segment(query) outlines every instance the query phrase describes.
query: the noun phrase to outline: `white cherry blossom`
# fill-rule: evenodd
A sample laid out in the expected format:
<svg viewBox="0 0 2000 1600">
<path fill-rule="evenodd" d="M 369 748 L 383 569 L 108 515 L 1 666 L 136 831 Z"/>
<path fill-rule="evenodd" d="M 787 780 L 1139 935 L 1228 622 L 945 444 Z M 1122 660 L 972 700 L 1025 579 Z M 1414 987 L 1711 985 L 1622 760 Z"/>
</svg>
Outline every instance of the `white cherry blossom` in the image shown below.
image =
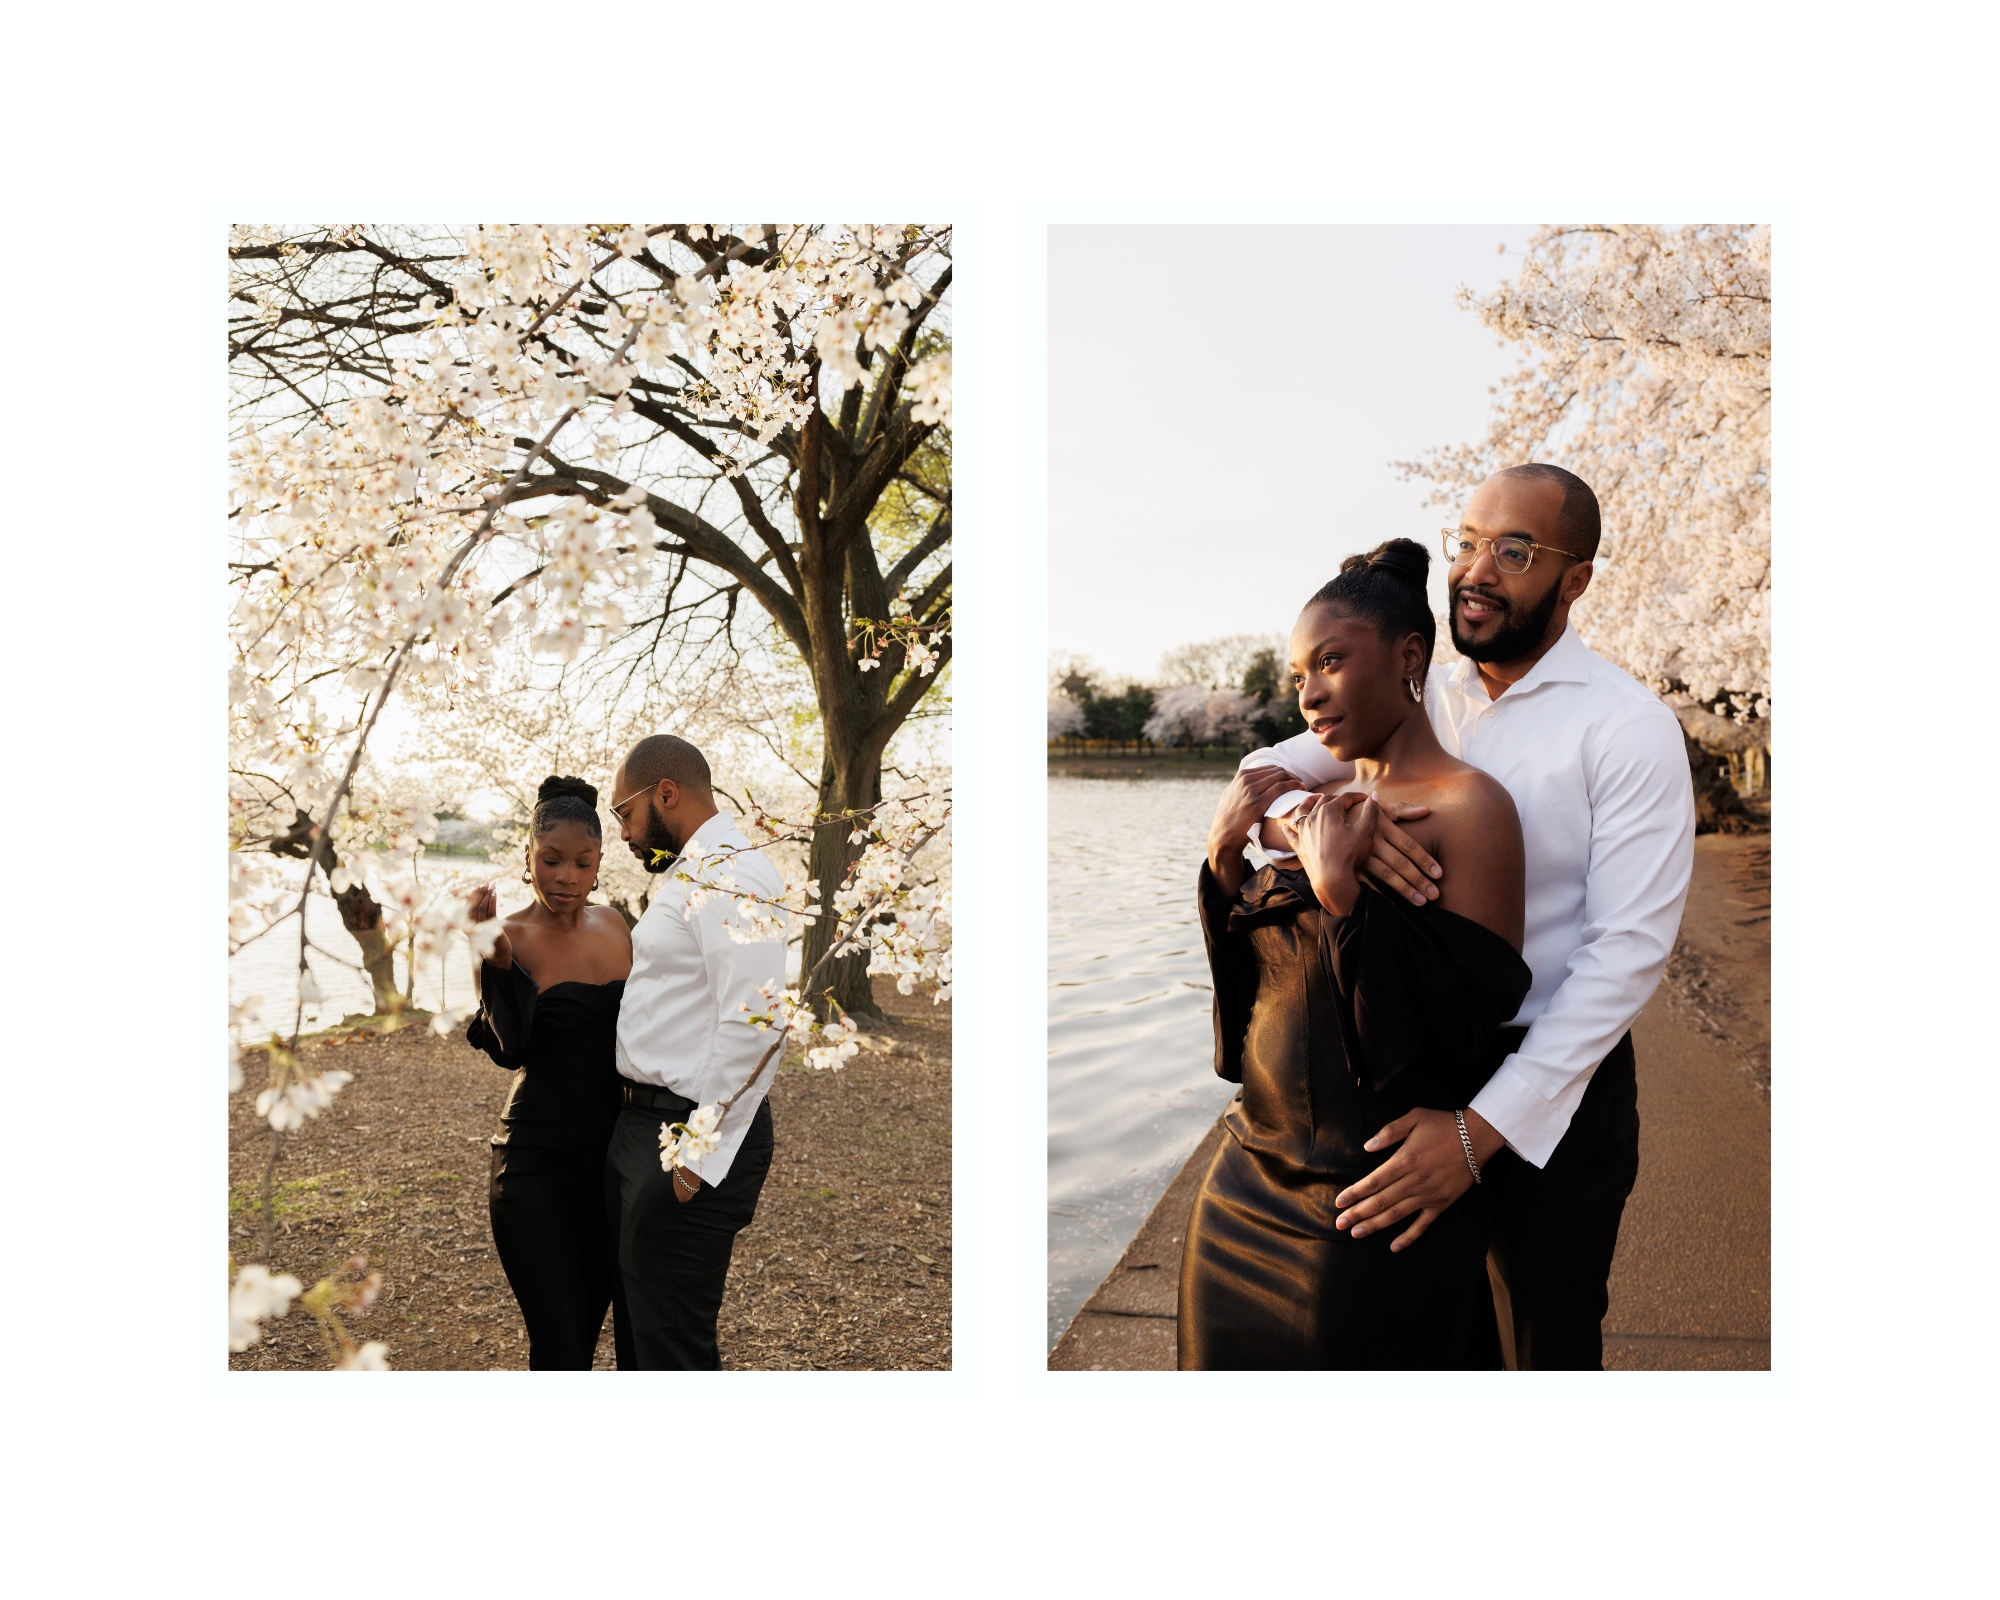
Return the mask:
<svg viewBox="0 0 2000 1600">
<path fill-rule="evenodd" d="M 1746 714 L 1768 715 L 1770 686 L 1771 238 L 1768 226 L 1709 224 L 1673 228 L 1637 225 L 1552 225 L 1534 233 L 1516 281 L 1483 298 L 1461 288 L 1459 302 L 1503 338 L 1523 345 L 1527 359 L 1500 387 L 1487 437 L 1478 444 L 1438 450 L 1400 470 L 1436 484 L 1432 503 L 1456 510 L 1472 486 L 1499 467 L 1541 459 L 1567 467 L 1593 486 L 1603 517 L 1602 543 L 1591 586 L 1571 614 L 1583 640 L 1642 681 Z"/>
</svg>

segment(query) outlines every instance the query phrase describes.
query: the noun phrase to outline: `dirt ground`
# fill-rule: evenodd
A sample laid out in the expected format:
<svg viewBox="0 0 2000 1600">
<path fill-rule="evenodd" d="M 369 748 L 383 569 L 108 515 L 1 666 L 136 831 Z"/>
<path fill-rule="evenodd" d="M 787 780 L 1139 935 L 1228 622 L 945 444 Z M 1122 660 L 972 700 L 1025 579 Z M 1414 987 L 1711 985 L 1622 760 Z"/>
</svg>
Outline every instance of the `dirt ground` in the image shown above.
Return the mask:
<svg viewBox="0 0 2000 1600">
<path fill-rule="evenodd" d="M 951 1010 L 878 981 L 875 995 L 889 1018 L 869 1036 L 874 1045 L 839 1071 L 814 1071 L 788 1058 L 771 1092 L 777 1154 L 753 1223 L 739 1236 L 718 1326 L 724 1368 L 774 1370 L 948 1369 L 951 1365 Z M 286 1138 L 275 1178 L 277 1228 L 270 1266 L 310 1285 L 357 1252 L 386 1277 L 376 1308 L 349 1324 L 356 1339 L 384 1341 L 394 1370 L 526 1370 L 528 1349 L 522 1321 L 493 1247 L 486 1209 L 490 1137 L 511 1076 L 465 1043 L 462 1029 L 445 1038 L 417 1025 L 389 1035 L 342 1029 L 301 1046 L 310 1064 L 355 1075 L 327 1112 Z M 253 1106 L 264 1076 L 261 1057 L 245 1055 L 245 1089 L 230 1098 L 230 1255 L 243 1262 L 257 1249 L 257 1204 L 270 1133 Z M 315 1370 L 331 1364 L 318 1323 L 300 1306 L 267 1326 L 265 1341 L 229 1359 L 232 1370 Z M 608 1315 L 595 1367 L 613 1367 Z"/>
<path fill-rule="evenodd" d="M 1660 991 L 1675 1018 L 1726 1047 L 1768 1103 L 1771 1085 L 1770 1026 L 1770 832 L 1761 831 L 1743 834 L 1706 834 L 1696 838 L 1694 867 L 1678 940 L 1663 977 Z"/>
</svg>

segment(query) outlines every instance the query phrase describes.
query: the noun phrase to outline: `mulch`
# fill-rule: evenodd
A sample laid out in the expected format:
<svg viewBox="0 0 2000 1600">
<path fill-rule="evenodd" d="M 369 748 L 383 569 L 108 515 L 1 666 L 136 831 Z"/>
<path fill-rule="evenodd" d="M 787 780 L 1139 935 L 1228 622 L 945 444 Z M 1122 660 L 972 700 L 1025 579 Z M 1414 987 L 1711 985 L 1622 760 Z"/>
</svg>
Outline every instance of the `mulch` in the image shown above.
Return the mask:
<svg viewBox="0 0 2000 1600">
<path fill-rule="evenodd" d="M 1684 1025 L 1723 1046 L 1768 1104 L 1771 1092 L 1771 992 L 1770 945 L 1771 837 L 1767 827 L 1743 832 L 1697 836 L 1692 879 L 1677 941 L 1662 978 L 1661 993 L 1669 1011 Z"/>
<path fill-rule="evenodd" d="M 798 1370 L 950 1369 L 951 1363 L 951 1010 L 877 980 L 874 993 L 886 1019 L 863 1037 L 870 1047 L 838 1071 L 816 1071 L 789 1057 L 771 1091 L 777 1154 L 753 1223 L 739 1235 L 718 1326 L 725 1369 Z M 274 1181 L 276 1225 L 270 1267 L 311 1285 L 357 1253 L 385 1276 L 374 1310 L 348 1323 L 355 1339 L 384 1341 L 393 1370 L 526 1370 L 526 1332 L 492 1244 L 486 1209 L 489 1142 L 511 1076 L 465 1044 L 462 1029 L 442 1038 L 420 1023 L 389 1034 L 365 1027 L 333 1030 L 300 1046 L 309 1068 L 353 1073 L 330 1109 L 285 1138 Z M 245 1088 L 229 1099 L 230 1256 L 240 1263 L 256 1255 L 258 1203 L 270 1132 L 253 1105 L 265 1078 L 261 1056 L 245 1053 Z M 296 1303 L 251 1350 L 229 1356 L 231 1370 L 322 1370 L 332 1363 L 326 1339 L 312 1315 Z M 613 1368 L 609 1316 L 595 1367 Z"/>
</svg>

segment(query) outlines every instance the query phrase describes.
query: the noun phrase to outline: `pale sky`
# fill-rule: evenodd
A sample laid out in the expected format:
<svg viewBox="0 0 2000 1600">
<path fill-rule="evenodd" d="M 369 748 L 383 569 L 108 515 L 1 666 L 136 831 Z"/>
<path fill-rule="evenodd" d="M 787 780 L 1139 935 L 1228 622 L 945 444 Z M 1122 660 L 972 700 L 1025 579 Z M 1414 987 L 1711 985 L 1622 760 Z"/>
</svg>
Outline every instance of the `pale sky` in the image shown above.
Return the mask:
<svg viewBox="0 0 2000 1600">
<path fill-rule="evenodd" d="M 1149 678 L 1163 652 L 1179 644 L 1237 633 L 1287 632 L 1304 598 L 1336 572 L 1342 556 L 1400 535 L 1433 545 L 1452 511 L 1424 505 L 1428 485 L 1400 480 L 1387 463 L 1484 436 L 1492 385 L 1518 358 L 1451 298 L 1460 281 L 1484 293 L 1518 270 L 1528 226 L 1055 226 L 1049 232 L 1049 639 L 1051 652 L 1085 654 L 1110 671 Z M 1439 610 L 1443 603 L 1441 558 L 1432 575 Z"/>
</svg>

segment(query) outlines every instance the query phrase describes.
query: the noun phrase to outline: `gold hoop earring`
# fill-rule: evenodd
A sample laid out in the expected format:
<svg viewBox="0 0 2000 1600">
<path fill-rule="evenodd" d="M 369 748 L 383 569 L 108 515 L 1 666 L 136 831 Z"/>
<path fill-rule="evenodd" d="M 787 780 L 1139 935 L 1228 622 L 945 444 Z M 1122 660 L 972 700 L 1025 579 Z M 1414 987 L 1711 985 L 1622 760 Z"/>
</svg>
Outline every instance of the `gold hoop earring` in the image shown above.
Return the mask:
<svg viewBox="0 0 2000 1600">
<path fill-rule="evenodd" d="M 532 884 L 532 878 L 529 870 L 524 867 L 521 877 L 521 882 Z"/>
<path fill-rule="evenodd" d="M 1406 679 L 1410 695 L 1413 701 L 1419 705 L 1423 704 L 1423 689 L 1414 678 Z"/>
</svg>

